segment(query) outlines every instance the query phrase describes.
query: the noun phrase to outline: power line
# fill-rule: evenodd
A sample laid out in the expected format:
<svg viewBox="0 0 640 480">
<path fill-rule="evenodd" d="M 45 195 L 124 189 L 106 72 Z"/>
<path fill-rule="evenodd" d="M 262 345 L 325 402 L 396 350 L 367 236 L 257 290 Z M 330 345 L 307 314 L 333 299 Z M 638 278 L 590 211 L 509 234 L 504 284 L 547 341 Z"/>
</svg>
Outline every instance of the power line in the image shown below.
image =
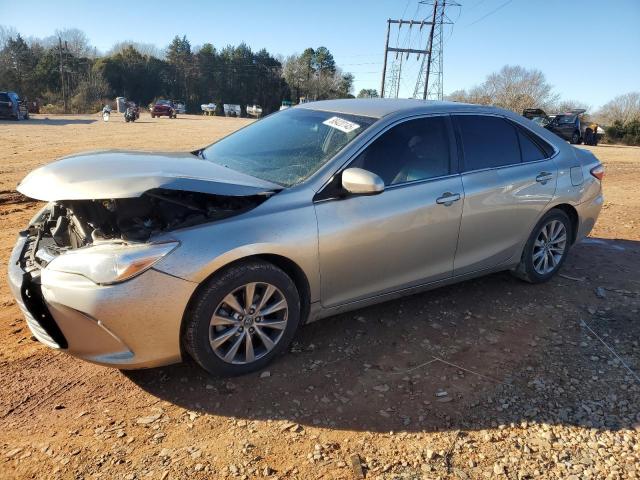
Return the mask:
<svg viewBox="0 0 640 480">
<path fill-rule="evenodd" d="M 512 3 L 513 0 L 507 0 L 507 1 L 497 7 L 483 16 L 474 21 L 466 26 L 470 26 L 474 25 L 500 10 L 504 7 L 511 3 Z"/>
</svg>

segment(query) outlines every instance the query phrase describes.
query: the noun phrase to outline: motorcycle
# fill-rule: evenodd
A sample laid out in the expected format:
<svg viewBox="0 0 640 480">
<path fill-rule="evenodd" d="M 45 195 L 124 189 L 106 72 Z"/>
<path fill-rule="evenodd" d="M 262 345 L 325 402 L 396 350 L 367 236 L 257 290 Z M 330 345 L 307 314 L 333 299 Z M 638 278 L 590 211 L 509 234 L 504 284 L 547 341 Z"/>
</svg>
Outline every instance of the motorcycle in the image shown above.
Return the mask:
<svg viewBox="0 0 640 480">
<path fill-rule="evenodd" d="M 103 108 L 102 113 L 103 121 L 108 122 L 110 117 L 111 109 L 111 107 L 107 105 Z"/>
<path fill-rule="evenodd" d="M 139 119 L 140 114 L 139 113 L 139 108 L 133 103 L 129 103 L 126 108 L 124 115 L 125 122 L 133 122 L 138 119 Z"/>
</svg>

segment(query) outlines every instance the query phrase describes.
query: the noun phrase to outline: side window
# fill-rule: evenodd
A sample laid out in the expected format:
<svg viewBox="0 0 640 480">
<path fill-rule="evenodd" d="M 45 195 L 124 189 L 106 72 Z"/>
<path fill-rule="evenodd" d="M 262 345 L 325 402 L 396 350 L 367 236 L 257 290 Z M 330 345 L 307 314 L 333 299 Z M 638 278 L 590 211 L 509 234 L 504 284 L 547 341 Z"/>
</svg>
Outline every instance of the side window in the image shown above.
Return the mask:
<svg viewBox="0 0 640 480">
<path fill-rule="evenodd" d="M 460 132 L 464 155 L 464 170 L 468 171 L 520 163 L 520 149 L 515 127 L 505 120 L 499 117 L 480 115 L 455 115 Z"/>
<path fill-rule="evenodd" d="M 450 147 L 449 134 L 446 117 L 436 116 L 403 122 L 386 132 L 374 142 L 351 163 L 350 167 L 363 168 L 379 175 L 388 186 L 412 181 L 438 177 L 450 174 Z"/>
<path fill-rule="evenodd" d="M 519 128 L 516 127 L 518 134 L 523 162 L 530 162 L 540 160 L 547 158 L 546 153 L 524 132 Z"/>
</svg>

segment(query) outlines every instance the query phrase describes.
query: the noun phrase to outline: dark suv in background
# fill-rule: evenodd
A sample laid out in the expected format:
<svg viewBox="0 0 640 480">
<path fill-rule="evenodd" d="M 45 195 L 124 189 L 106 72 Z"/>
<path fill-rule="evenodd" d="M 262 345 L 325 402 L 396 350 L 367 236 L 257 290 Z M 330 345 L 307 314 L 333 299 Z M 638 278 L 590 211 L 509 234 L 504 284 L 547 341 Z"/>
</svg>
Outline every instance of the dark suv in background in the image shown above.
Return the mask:
<svg viewBox="0 0 640 480">
<path fill-rule="evenodd" d="M 27 104 L 26 102 L 22 101 L 17 93 L 8 91 L 10 92 L 0 92 L 0 118 L 11 118 L 17 120 L 29 118 L 29 114 Z"/>
<path fill-rule="evenodd" d="M 565 113 L 547 115 L 542 109 L 524 109 L 523 116 L 530 119 L 539 125 L 549 130 L 572 144 L 580 144 L 584 139 L 584 133 L 585 127 L 582 123 L 581 115 L 585 113 L 585 109 L 575 109 Z"/>
</svg>

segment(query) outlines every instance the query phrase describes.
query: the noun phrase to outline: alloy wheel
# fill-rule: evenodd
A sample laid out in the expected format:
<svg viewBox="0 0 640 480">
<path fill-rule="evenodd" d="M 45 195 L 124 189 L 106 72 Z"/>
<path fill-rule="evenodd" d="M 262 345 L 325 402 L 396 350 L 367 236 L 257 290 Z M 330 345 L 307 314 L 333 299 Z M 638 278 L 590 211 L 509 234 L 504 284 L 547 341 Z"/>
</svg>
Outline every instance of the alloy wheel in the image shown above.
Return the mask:
<svg viewBox="0 0 640 480">
<path fill-rule="evenodd" d="M 536 272 L 541 275 L 546 275 L 555 270 L 565 254 L 567 245 L 567 231 L 564 223 L 558 220 L 551 220 L 542 227 L 534 243 L 532 255 L 533 265 Z"/>
<path fill-rule="evenodd" d="M 254 362 L 273 350 L 282 337 L 287 325 L 288 315 L 288 306 L 286 298 L 278 288 L 268 283 L 258 282 L 252 282 L 237 288 L 225 296 L 216 308 L 210 322 L 209 341 L 212 349 L 219 358 L 228 363 L 235 364 L 246 364 Z"/>
</svg>

